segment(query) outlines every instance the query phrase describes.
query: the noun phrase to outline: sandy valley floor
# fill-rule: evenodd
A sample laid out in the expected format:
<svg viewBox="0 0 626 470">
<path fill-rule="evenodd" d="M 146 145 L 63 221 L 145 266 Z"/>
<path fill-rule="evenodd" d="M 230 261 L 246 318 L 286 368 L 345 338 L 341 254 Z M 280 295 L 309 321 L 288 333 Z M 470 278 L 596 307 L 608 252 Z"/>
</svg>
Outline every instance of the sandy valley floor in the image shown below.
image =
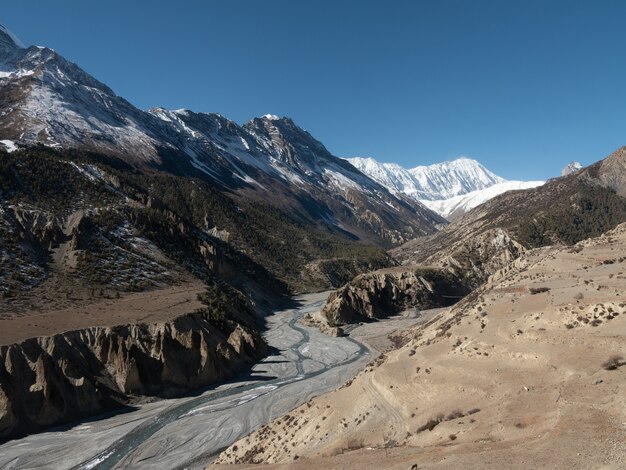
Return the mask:
<svg viewBox="0 0 626 470">
<path fill-rule="evenodd" d="M 626 261 L 626 223 L 605 236 L 570 247 L 538 249 L 527 254 L 452 309 L 441 313 L 427 324 L 405 331 L 406 344 L 374 361 L 347 386 L 314 399 L 231 446 L 220 457 L 218 464 L 229 464 L 234 468 L 248 468 L 252 463 L 267 462 L 273 468 L 404 468 L 522 468 L 626 469 Z"/>
</svg>

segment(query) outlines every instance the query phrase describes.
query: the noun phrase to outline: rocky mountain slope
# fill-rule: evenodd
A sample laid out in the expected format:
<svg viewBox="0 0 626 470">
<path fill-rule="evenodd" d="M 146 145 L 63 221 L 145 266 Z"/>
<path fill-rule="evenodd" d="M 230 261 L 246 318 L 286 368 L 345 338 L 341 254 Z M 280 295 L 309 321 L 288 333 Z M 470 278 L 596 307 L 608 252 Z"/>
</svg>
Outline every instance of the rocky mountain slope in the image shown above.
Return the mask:
<svg viewBox="0 0 626 470">
<path fill-rule="evenodd" d="M 371 158 L 354 158 L 348 159 L 354 166 L 396 194 L 405 194 L 415 199 L 448 220 L 454 220 L 473 208 L 494 197 L 507 191 L 531 188 L 542 185 L 544 181 L 508 181 L 496 175 L 475 160 L 463 157 L 453 161 L 406 169 L 394 163 L 380 163 Z"/>
<path fill-rule="evenodd" d="M 0 36 L 3 45 L 0 54 L 0 139 L 15 144 L 40 144 L 60 148 L 78 148 L 121 158 L 132 167 L 145 172 L 158 170 L 180 175 L 197 177 L 219 188 L 274 205 L 293 214 L 303 223 L 386 246 L 399 243 L 413 237 L 433 232 L 442 219 L 410 198 L 391 193 L 344 161 L 333 156 L 319 141 L 288 119 L 269 115 L 255 119 L 241 126 L 217 114 L 196 113 L 186 110 L 171 111 L 155 108 L 148 112 L 140 110 L 50 48 L 35 46 L 25 48 L 2 28 Z"/>
<path fill-rule="evenodd" d="M 97 155 L 40 149 L 0 154 L 0 244 L 1 312 L 29 311 L 74 299 L 82 303 L 139 290 L 161 288 L 195 278 L 207 283 L 225 283 L 245 292 L 260 305 L 272 303 L 290 290 L 316 289 L 343 284 L 359 272 L 391 265 L 393 261 L 381 249 L 356 242 L 345 236 L 303 226 L 299 221 L 265 203 L 232 199 L 204 182 L 166 174 L 145 175 L 129 171 L 120 160 L 117 166 Z"/>
<path fill-rule="evenodd" d="M 626 174 L 625 149 L 619 149 L 608 157 L 576 173 L 548 181 L 545 185 L 532 189 L 505 193 L 477 207 L 435 235 L 412 241 L 392 251 L 393 256 L 405 264 L 414 263 L 448 267 L 459 273 L 476 274 L 476 282 L 480 282 L 526 249 L 558 243 L 571 244 L 607 231 L 626 220 L 626 201 L 618 191 L 624 191 Z M 506 248 L 502 255 L 494 257 L 493 249 Z"/>
<path fill-rule="evenodd" d="M 257 462 L 269 463 L 268 468 L 302 469 L 315 467 L 348 469 L 371 468 L 559 468 L 570 467 L 623 469 L 626 452 L 625 408 L 626 326 L 625 280 L 626 226 L 622 225 L 605 235 L 567 247 L 538 248 L 522 255 L 508 269 L 497 273 L 487 284 L 444 313 L 403 335 L 405 345 L 381 356 L 342 389 L 314 399 L 231 446 L 218 458 L 218 464 L 237 463 L 241 469 Z"/>
</svg>

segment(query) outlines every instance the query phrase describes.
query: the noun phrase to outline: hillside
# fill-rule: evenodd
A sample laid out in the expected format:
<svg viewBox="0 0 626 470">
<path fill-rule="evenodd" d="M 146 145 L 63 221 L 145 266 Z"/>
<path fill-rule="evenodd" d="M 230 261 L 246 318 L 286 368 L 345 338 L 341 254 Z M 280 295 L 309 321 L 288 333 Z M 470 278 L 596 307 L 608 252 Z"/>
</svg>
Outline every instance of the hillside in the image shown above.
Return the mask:
<svg viewBox="0 0 626 470">
<path fill-rule="evenodd" d="M 294 289 L 317 289 L 346 282 L 357 271 L 389 265 L 390 261 L 382 250 L 355 242 L 346 236 L 308 228 L 295 219 L 265 203 L 228 197 L 202 181 L 160 173 L 148 175 L 129 170 L 121 160 L 115 165 L 97 155 L 77 152 L 33 149 L 0 154 L 1 233 L 3 238 L 2 274 L 3 310 L 15 307 L 22 297 L 37 298 L 37 286 L 54 283 L 57 296 L 49 301 L 58 302 L 66 289 L 76 297 L 81 290 L 95 297 L 120 293 L 166 286 L 191 277 L 208 282 L 221 281 L 242 287 L 261 283 L 264 289 L 250 289 L 251 295 L 258 291 L 286 293 L 285 284 Z"/>
<path fill-rule="evenodd" d="M 626 199 L 615 191 L 623 191 L 626 174 L 625 152 L 622 148 L 600 161 L 578 172 L 548 181 L 545 185 L 527 190 L 508 192 L 494 198 L 477 207 L 433 236 L 416 239 L 391 250 L 391 254 L 405 265 L 414 263 L 441 266 L 467 278 L 474 285 L 478 285 L 496 270 L 504 266 L 519 253 L 527 249 L 554 244 L 571 244 L 603 233 L 626 221 Z M 502 255 L 494 256 L 494 250 Z"/>
<path fill-rule="evenodd" d="M 239 463 L 231 468 L 249 468 L 255 462 L 271 463 L 267 468 L 428 468 L 559 468 L 570 467 L 619 469 L 626 464 L 625 400 L 626 328 L 625 278 L 626 224 L 604 235 L 569 247 L 539 248 L 526 253 L 461 302 L 424 325 L 398 335 L 397 342 L 405 345 L 376 359 L 346 387 L 317 398 L 268 424 L 223 452 L 217 463 Z"/>
</svg>

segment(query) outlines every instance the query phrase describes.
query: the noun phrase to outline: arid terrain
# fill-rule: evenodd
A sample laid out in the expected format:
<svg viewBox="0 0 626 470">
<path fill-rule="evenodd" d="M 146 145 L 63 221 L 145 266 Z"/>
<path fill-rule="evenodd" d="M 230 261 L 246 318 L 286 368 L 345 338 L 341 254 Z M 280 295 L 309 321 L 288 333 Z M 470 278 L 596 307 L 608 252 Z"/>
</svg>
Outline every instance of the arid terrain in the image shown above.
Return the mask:
<svg viewBox="0 0 626 470">
<path fill-rule="evenodd" d="M 378 1 L 328 8 L 318 2 L 258 2 L 251 8 L 203 3 L 162 13 L 141 0 L 132 6 L 151 15 L 124 15 L 111 8 L 81 12 L 58 5 L 30 10 L 20 2 L 6 2 L 0 23 L 0 469 L 202 469 L 212 466 L 310 469 L 537 468 L 626 469 L 626 150 L 619 99 L 623 99 L 620 22 L 626 11 L 586 11 L 542 5 L 541 15 L 526 7 L 458 8 L 406 1 L 391 8 Z M 94 18 L 115 30 L 88 28 Z M 101 71 L 113 89 L 86 70 Z M 24 42 L 3 24 L 14 23 Z"/>
<path fill-rule="evenodd" d="M 317 398 L 268 424 L 223 452 L 215 464 L 247 469 L 252 463 L 267 463 L 269 468 L 545 468 L 595 468 L 618 469 L 626 467 L 626 300 L 626 223 L 605 235 L 567 247 L 546 247 L 527 252 L 454 307 L 443 312 L 426 324 L 404 331 L 404 345 L 376 359 L 344 388 Z"/>
<path fill-rule="evenodd" d="M 203 306 L 196 298 L 198 294 L 206 290 L 206 286 L 199 282 L 191 282 L 183 285 L 153 291 L 125 294 L 119 299 L 104 299 L 98 302 L 61 309 L 52 309 L 14 315 L 7 313 L 0 315 L 0 345 L 16 343 L 33 337 L 44 336 L 96 326 L 113 326 L 121 324 L 143 323 L 156 323 L 170 320 Z"/>
</svg>

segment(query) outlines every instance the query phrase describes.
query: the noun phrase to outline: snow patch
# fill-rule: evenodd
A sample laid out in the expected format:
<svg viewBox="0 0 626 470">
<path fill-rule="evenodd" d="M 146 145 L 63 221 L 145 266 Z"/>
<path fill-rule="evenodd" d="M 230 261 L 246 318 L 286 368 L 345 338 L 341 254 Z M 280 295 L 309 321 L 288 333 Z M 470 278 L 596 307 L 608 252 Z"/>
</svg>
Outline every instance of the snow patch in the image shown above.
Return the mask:
<svg viewBox="0 0 626 470">
<path fill-rule="evenodd" d="M 457 217 L 487 201 L 507 191 L 529 189 L 543 185 L 545 181 L 507 181 L 505 182 L 496 184 L 490 187 L 450 198 L 441 200 L 420 200 L 420 202 L 432 210 L 445 218 L 449 218 L 452 216 Z"/>
<path fill-rule="evenodd" d="M 0 144 L 1 144 L 5 147 L 6 151 L 10 153 L 15 151 L 19 149 L 15 142 L 11 140 L 0 140 Z"/>
<path fill-rule="evenodd" d="M 330 183 L 343 190 L 348 189 L 355 189 L 361 191 L 363 190 L 361 186 L 357 183 L 343 174 L 339 172 L 328 169 L 324 169 L 324 175 L 328 177 Z"/>
<path fill-rule="evenodd" d="M 584 167 L 583 166 L 580 162 L 575 161 L 571 161 L 562 171 L 560 176 L 564 176 L 575 173 Z"/>
<path fill-rule="evenodd" d="M 33 75 L 35 72 L 32 70 L 18 70 L 16 71 L 0 71 L 0 78 L 19 78 Z"/>
</svg>

